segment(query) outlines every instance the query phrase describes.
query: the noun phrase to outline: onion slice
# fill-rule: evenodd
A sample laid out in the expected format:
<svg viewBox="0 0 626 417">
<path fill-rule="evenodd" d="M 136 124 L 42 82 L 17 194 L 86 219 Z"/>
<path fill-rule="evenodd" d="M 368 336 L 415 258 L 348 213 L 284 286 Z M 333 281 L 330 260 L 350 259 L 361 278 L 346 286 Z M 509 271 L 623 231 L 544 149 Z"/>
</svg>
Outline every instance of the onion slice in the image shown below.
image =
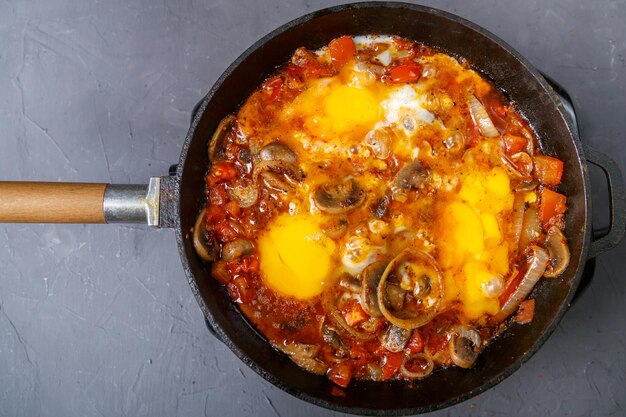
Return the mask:
<svg viewBox="0 0 626 417">
<path fill-rule="evenodd" d="M 482 345 L 482 341 L 478 332 L 474 329 L 468 326 L 460 325 L 455 325 L 450 330 L 451 335 L 449 343 L 450 356 L 455 365 L 466 369 L 473 366 L 480 352 Z"/>
<path fill-rule="evenodd" d="M 219 245 L 215 238 L 212 234 L 208 234 L 206 228 L 207 224 L 205 219 L 206 215 L 206 208 L 203 208 L 199 214 L 194 225 L 193 238 L 192 240 L 194 248 L 199 257 L 206 261 L 215 261 L 219 256 Z"/>
<path fill-rule="evenodd" d="M 534 287 L 545 271 L 549 260 L 549 256 L 546 250 L 537 246 L 531 246 L 530 249 L 532 252 L 527 271 L 518 286 L 502 305 L 500 311 L 494 316 L 494 320 L 498 322 L 503 320 L 513 313 L 523 299 L 527 297 Z"/>
<path fill-rule="evenodd" d="M 431 374 L 434 368 L 434 363 L 432 359 L 429 354 L 423 353 L 419 353 L 405 357 L 403 362 L 400 368 L 400 373 L 405 377 L 409 379 L 421 379 L 426 377 Z M 406 365 L 409 361 L 420 360 L 425 361 L 425 367 L 424 367 L 418 371 L 412 370 L 407 369 Z"/>
<path fill-rule="evenodd" d="M 489 116 L 483 104 L 473 95 L 469 103 L 470 113 L 474 122 L 479 128 L 483 136 L 491 138 L 492 137 L 496 137 L 500 135 L 498 131 Z"/>
<path fill-rule="evenodd" d="M 409 249 L 405 250 L 398 255 L 387 265 L 378 285 L 377 292 L 379 308 L 384 317 L 391 323 L 398 327 L 405 329 L 413 329 L 421 327 L 431 321 L 439 312 L 439 308 L 443 295 L 443 279 L 440 271 L 434 258 L 426 252 Z M 417 316 L 409 317 L 402 317 L 394 315 L 387 307 L 385 302 L 386 294 L 386 284 L 390 274 L 393 271 L 404 262 L 411 259 L 414 259 L 427 264 L 431 268 L 437 273 L 437 277 L 436 282 L 432 283 L 432 289 L 430 294 L 434 294 L 435 298 L 434 303 L 422 311 Z"/>
</svg>

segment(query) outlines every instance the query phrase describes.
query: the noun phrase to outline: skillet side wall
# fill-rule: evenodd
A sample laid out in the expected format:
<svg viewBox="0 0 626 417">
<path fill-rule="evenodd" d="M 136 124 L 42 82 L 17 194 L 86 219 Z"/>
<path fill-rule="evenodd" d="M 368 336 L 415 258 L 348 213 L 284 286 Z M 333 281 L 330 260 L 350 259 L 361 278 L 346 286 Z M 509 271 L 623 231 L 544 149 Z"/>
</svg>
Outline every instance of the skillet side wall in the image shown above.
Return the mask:
<svg viewBox="0 0 626 417">
<path fill-rule="evenodd" d="M 232 351 L 267 380 L 298 397 L 322 406 L 346 412 L 378 415 L 383 409 L 398 414 L 420 413 L 448 406 L 478 394 L 506 377 L 530 357 L 550 334 L 567 308 L 580 279 L 590 237 L 587 166 L 581 157 L 580 144 L 575 132 L 571 132 L 558 107 L 554 94 L 533 68 L 493 35 L 458 17 L 431 8 L 395 3 L 365 3 L 336 7 L 307 15 L 278 29 L 259 41 L 234 62 L 209 92 L 194 121 L 184 145 L 179 166 L 179 224 L 177 235 L 182 262 L 193 291 L 206 317 Z M 412 385 L 396 382 L 382 384 L 362 381 L 354 381 L 346 391 L 346 398 L 330 396 L 331 383 L 325 378 L 306 373 L 271 347 L 248 323 L 221 285 L 210 277 L 210 268 L 196 256 L 190 240 L 185 238 L 204 202 L 204 177 L 208 164 L 207 143 L 220 120 L 226 115 L 237 111 L 239 105 L 276 67 L 288 60 L 293 50 L 303 45 L 314 50 L 343 34 L 358 35 L 370 33 L 394 34 L 427 44 L 451 55 L 467 59 L 474 68 L 497 85 L 534 127 L 547 154 L 564 159 L 566 176 L 560 190 L 568 195 L 567 235 L 573 258 L 566 272 L 559 279 L 542 281 L 531 295 L 537 299 L 535 321 L 525 326 L 513 325 L 504 337 L 497 338 L 481 355 L 476 367 L 470 371 L 453 367 Z"/>
</svg>

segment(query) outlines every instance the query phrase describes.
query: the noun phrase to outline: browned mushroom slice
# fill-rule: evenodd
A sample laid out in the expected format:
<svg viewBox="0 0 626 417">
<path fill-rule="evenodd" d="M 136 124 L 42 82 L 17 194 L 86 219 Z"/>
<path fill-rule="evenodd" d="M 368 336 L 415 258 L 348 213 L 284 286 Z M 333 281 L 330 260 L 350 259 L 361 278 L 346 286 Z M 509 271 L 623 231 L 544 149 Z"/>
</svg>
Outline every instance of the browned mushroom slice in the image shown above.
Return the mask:
<svg viewBox="0 0 626 417">
<path fill-rule="evenodd" d="M 334 216 L 321 224 L 322 232 L 332 239 L 338 239 L 342 237 L 346 232 L 348 228 L 349 223 L 347 218 L 342 216 L 340 217 Z"/>
<path fill-rule="evenodd" d="M 258 198 L 258 188 L 254 181 L 246 178 L 241 178 L 234 181 L 232 185 L 228 190 L 228 192 L 231 198 L 236 201 L 239 206 L 243 208 L 248 208 L 255 204 Z"/>
<path fill-rule="evenodd" d="M 217 161 L 225 158 L 225 139 L 232 130 L 235 124 L 236 119 L 234 115 L 230 115 L 221 120 L 212 137 L 209 143 L 208 157 L 211 162 Z"/>
<path fill-rule="evenodd" d="M 543 276 L 550 278 L 556 277 L 563 273 L 569 264 L 570 260 L 570 253 L 565 236 L 558 227 L 554 226 L 549 229 L 546 241 L 546 247 L 550 258 Z"/>
<path fill-rule="evenodd" d="M 283 161 L 289 164 L 295 165 L 297 161 L 297 156 L 296 152 L 292 150 L 289 146 L 284 143 L 280 141 L 275 141 L 263 147 L 259 152 L 258 156 L 259 160 L 264 161 Z"/>
<path fill-rule="evenodd" d="M 428 172 L 419 161 L 416 160 L 403 166 L 394 178 L 394 185 L 402 189 L 408 190 L 411 189 L 416 189 L 422 186 L 428 178 Z"/>
<path fill-rule="evenodd" d="M 316 206 L 322 211 L 329 214 L 341 214 L 348 213 L 356 209 L 364 202 L 366 194 L 356 180 L 352 178 L 347 178 L 337 184 L 326 184 L 319 187 L 313 192 L 313 200 Z"/>
<path fill-rule="evenodd" d="M 222 250 L 221 259 L 228 262 L 239 258 L 243 256 L 251 254 L 254 248 L 253 244 L 248 239 L 239 238 L 225 244 L 224 243 Z"/>
<path fill-rule="evenodd" d="M 196 220 L 193 233 L 193 246 L 199 257 L 206 261 L 215 261 L 219 256 L 219 244 L 211 231 L 206 228 L 207 224 L 205 220 L 206 213 L 206 209 L 203 209 L 199 214 Z"/>
<path fill-rule="evenodd" d="M 345 357 L 348 353 L 348 349 L 339 336 L 336 331 L 327 325 L 322 325 L 322 339 L 332 348 L 333 354 L 336 358 L 341 358 Z"/>
<path fill-rule="evenodd" d="M 364 268 L 358 276 L 361 286 L 360 302 L 363 309 L 370 315 L 374 317 L 378 317 L 382 316 L 379 306 L 377 292 L 378 285 L 386 266 L 386 262 L 379 261 L 371 264 Z"/>
<path fill-rule="evenodd" d="M 411 330 L 398 327 L 392 324 L 390 324 L 380 337 L 381 346 L 388 350 L 392 352 L 398 352 L 402 351 L 408 342 L 411 336 L 412 332 Z"/>
<path fill-rule="evenodd" d="M 438 265 L 432 256 L 422 251 L 414 250 L 409 248 L 403 251 L 390 262 L 385 269 L 378 285 L 377 292 L 379 308 L 384 317 L 393 324 L 404 329 L 412 329 L 420 327 L 432 320 L 439 313 L 439 309 L 443 295 L 443 280 Z M 412 287 L 413 302 L 404 304 L 404 308 L 399 311 L 393 310 L 386 300 L 388 287 L 391 275 L 395 280 L 399 280 L 403 288 Z"/>
<path fill-rule="evenodd" d="M 302 180 L 303 176 L 301 170 L 296 166 L 290 163 L 280 160 L 262 160 L 255 165 L 253 172 L 253 178 L 256 183 L 259 177 L 261 177 L 269 187 L 282 192 L 287 192 L 295 187 L 298 182 Z"/>
<path fill-rule="evenodd" d="M 451 358 L 455 365 L 464 368 L 469 368 L 473 366 L 481 350 L 482 346 L 481 338 L 478 332 L 474 329 L 468 326 L 460 325 L 451 326 L 450 333 L 449 347 Z"/>
<path fill-rule="evenodd" d="M 373 213 L 376 218 L 381 219 L 387 215 L 392 198 L 391 190 L 387 190 L 379 200 L 373 208 Z"/>
<path fill-rule="evenodd" d="M 323 362 L 315 357 L 319 351 L 319 346 L 315 345 L 311 345 L 293 342 L 284 344 L 273 343 L 274 347 L 284 353 L 294 362 L 299 366 L 310 372 L 320 375 L 325 374 L 329 367 Z"/>
</svg>

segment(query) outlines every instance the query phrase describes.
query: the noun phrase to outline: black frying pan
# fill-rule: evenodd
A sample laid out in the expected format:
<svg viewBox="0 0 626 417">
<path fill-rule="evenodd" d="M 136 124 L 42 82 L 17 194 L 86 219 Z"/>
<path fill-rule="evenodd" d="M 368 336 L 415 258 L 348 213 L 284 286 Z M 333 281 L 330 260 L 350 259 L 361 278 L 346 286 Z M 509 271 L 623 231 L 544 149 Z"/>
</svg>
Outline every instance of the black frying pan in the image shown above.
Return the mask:
<svg viewBox="0 0 626 417">
<path fill-rule="evenodd" d="M 88 195 L 77 189 L 59 191 L 59 184 L 0 183 L 0 221 L 30 221 L 93 222 L 146 221 L 150 224 L 175 229 L 182 263 L 190 285 L 210 328 L 238 357 L 269 382 L 299 398 L 321 406 L 344 412 L 372 415 L 417 414 L 449 406 L 479 394 L 507 377 L 531 357 L 550 335 L 567 309 L 579 285 L 585 261 L 617 245 L 624 235 L 625 208 L 621 174 L 614 162 L 600 153 L 583 149 L 572 119 L 571 105 L 562 99 L 532 65 L 497 37 L 474 24 L 451 14 L 427 7 L 391 2 L 372 2 L 333 7 L 309 14 L 286 24 L 255 43 L 228 68 L 197 107 L 175 171 L 171 176 L 151 180 L 151 186 L 92 185 Z M 188 235 L 198 213 L 204 204 L 204 177 L 208 166 L 207 143 L 223 116 L 236 112 L 243 100 L 298 47 L 319 48 L 340 35 L 396 34 L 426 44 L 451 55 L 467 59 L 473 68 L 495 83 L 535 128 L 546 154 L 557 156 L 565 162 L 565 176 L 560 188 L 568 197 L 568 211 L 565 231 L 572 255 L 570 264 L 562 276 L 554 280 L 542 280 L 530 296 L 537 300 L 534 321 L 526 325 L 513 325 L 483 351 L 474 369 L 452 368 L 436 372 L 427 379 L 410 383 L 395 381 L 388 382 L 352 381 L 343 398 L 331 395 L 332 383 L 324 377 L 306 373 L 281 353 L 273 349 L 242 315 L 222 286 L 210 276 L 210 267 L 196 255 Z M 611 227 L 605 236 L 595 241 L 592 236 L 590 188 L 587 161 L 600 166 L 607 176 L 611 199 Z M 27 187 L 35 187 L 40 196 L 49 197 L 47 203 L 58 215 L 54 218 L 32 208 L 33 195 Z M 92 203 L 72 218 L 63 217 L 69 201 L 77 201 L 78 196 Z"/>
</svg>

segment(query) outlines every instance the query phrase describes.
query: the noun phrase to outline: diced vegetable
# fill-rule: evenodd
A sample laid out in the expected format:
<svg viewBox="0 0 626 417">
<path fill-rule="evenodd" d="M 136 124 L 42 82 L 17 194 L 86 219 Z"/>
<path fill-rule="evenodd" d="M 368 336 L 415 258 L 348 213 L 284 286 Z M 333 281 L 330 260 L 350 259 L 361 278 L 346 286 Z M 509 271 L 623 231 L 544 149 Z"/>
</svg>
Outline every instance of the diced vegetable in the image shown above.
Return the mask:
<svg viewBox="0 0 626 417">
<path fill-rule="evenodd" d="M 418 329 L 414 330 L 408 343 L 406 346 L 406 350 L 407 349 L 413 354 L 422 352 L 424 348 L 424 342 Z"/>
<path fill-rule="evenodd" d="M 559 216 L 563 215 L 567 209 L 566 204 L 567 198 L 563 195 L 546 188 L 545 187 L 541 193 L 541 200 L 539 214 L 540 219 L 543 225 L 546 229 L 557 221 Z"/>
<path fill-rule="evenodd" d="M 563 162 L 559 159 L 543 155 L 539 155 L 534 158 L 535 166 L 535 176 L 542 184 L 555 186 L 561 183 L 563 171 Z"/>
<path fill-rule="evenodd" d="M 390 353 L 392 352 L 386 354 L 384 358 L 383 371 L 383 380 L 388 380 L 396 374 L 400 368 L 402 364 L 404 359 L 404 355 L 402 352 L 394 353 Z"/>
<path fill-rule="evenodd" d="M 356 53 L 356 48 L 354 42 L 350 36 L 342 36 L 331 41 L 328 45 L 332 63 L 335 68 L 340 68 L 344 66 Z"/>
<path fill-rule="evenodd" d="M 231 163 L 227 162 L 218 162 L 213 164 L 211 168 L 210 173 L 207 179 L 207 183 L 211 186 L 235 178 L 237 175 L 237 170 L 235 166 Z"/>
<path fill-rule="evenodd" d="M 361 305 L 357 302 L 353 302 L 346 307 L 342 310 L 344 319 L 349 326 L 353 327 L 358 325 L 362 323 L 368 319 L 369 315 L 362 309 Z"/>
<path fill-rule="evenodd" d="M 206 214 L 206 218 L 209 224 L 215 224 L 220 222 L 226 219 L 227 215 L 226 211 L 223 207 L 215 205 L 210 205 L 207 209 Z"/>
<path fill-rule="evenodd" d="M 231 201 L 225 205 L 225 209 L 231 217 L 235 218 L 239 217 L 241 213 L 241 209 L 239 205 L 236 201 Z"/>
<path fill-rule="evenodd" d="M 391 83 L 413 83 L 418 81 L 422 73 L 422 66 L 417 63 L 413 61 L 408 61 L 397 66 L 393 67 L 389 70 L 389 75 Z"/>
<path fill-rule="evenodd" d="M 262 90 L 267 94 L 268 94 L 271 100 L 276 100 L 280 93 L 281 89 L 283 85 L 283 81 L 280 76 L 276 76 L 270 78 L 263 83 Z"/>
<path fill-rule="evenodd" d="M 527 139 L 523 137 L 509 134 L 503 135 L 503 139 L 506 151 L 508 155 L 512 155 L 522 151 L 526 148 L 527 144 Z"/>
<path fill-rule="evenodd" d="M 352 366 L 347 362 L 339 362 L 330 368 L 327 375 L 329 379 L 339 386 L 345 388 L 348 386 L 352 378 L 353 373 Z"/>
</svg>

